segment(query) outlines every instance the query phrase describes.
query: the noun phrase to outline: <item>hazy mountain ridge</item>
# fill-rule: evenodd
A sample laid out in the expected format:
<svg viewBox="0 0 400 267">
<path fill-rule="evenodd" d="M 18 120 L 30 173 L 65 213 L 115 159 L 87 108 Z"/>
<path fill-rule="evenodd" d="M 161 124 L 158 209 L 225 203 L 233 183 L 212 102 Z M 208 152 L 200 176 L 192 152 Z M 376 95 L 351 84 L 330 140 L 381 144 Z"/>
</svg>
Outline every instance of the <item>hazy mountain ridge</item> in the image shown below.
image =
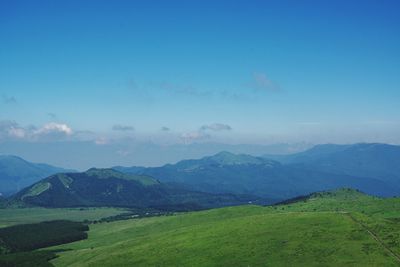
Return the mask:
<svg viewBox="0 0 400 267">
<path fill-rule="evenodd" d="M 19 157 L 10 155 L 0 155 L 0 193 L 5 194 L 5 195 L 14 193 L 20 190 L 25 187 L 30 185 L 50 175 L 61 172 L 72 172 L 72 170 L 68 170 L 61 168 L 52 166 L 47 164 L 39 163 L 35 163 L 29 162 Z"/>
<path fill-rule="evenodd" d="M 229 144 L 213 142 L 205 142 L 185 144 L 167 144 L 163 145 L 152 142 L 125 140 L 121 140 L 100 146 L 92 141 L 61 142 L 46 143 L 24 142 L 0 143 L 0 151 L 12 155 L 18 155 L 24 158 L 32 159 L 36 158 L 41 162 L 50 162 L 55 165 L 81 170 L 85 170 L 95 166 L 104 168 L 105 167 L 120 165 L 125 166 L 160 166 L 170 163 L 175 163 L 187 159 L 195 159 L 215 154 L 221 151 L 229 151 L 233 153 L 242 153 L 254 155 L 275 154 L 285 154 L 302 151 L 312 146 L 306 143 L 295 143 L 291 144 L 285 143 L 267 145 L 245 144 Z M 38 156 L 38 151 L 46 151 L 46 153 L 41 153 Z"/>
<path fill-rule="evenodd" d="M 327 190 L 342 187 L 350 187 L 361 190 L 367 193 L 380 196 L 392 196 L 400 194 L 400 189 L 397 185 L 400 179 L 396 174 L 400 166 L 398 154 L 400 147 L 381 144 L 356 144 L 354 145 L 320 145 L 298 154 L 261 157 L 223 152 L 216 155 L 195 160 L 186 160 L 173 164 L 168 164 L 161 167 L 147 168 L 140 167 L 120 168 L 122 172 L 151 175 L 163 182 L 176 182 L 186 184 L 196 190 L 217 193 L 240 193 L 251 194 L 274 199 L 284 199 L 306 194 L 316 191 Z M 374 164 L 370 164 L 369 160 L 374 160 Z M 327 164 L 334 159 L 333 164 Z M 374 172 L 368 172 L 373 168 Z"/>
<path fill-rule="evenodd" d="M 225 151 L 209 156 L 198 159 L 183 160 L 175 164 L 168 164 L 161 167 L 123 167 L 119 166 L 112 169 L 100 169 L 92 168 L 83 173 L 63 173 L 51 176 L 21 191 L 17 195 L 23 202 L 38 205 L 73 206 L 103 205 L 107 206 L 144 205 L 158 205 L 164 201 L 169 205 L 175 204 L 179 202 L 174 200 L 187 201 L 182 195 L 196 195 L 195 202 L 200 198 L 206 199 L 205 194 L 217 195 L 224 194 L 255 196 L 265 199 L 270 203 L 287 199 L 317 191 L 327 190 L 343 187 L 350 187 L 377 196 L 391 196 L 400 195 L 400 147 L 382 144 L 356 144 L 354 145 L 318 145 L 304 152 L 285 156 L 279 156 L 258 157 L 245 154 L 235 154 Z M 48 165 L 40 164 L 38 168 Z M 74 188 L 69 188 L 72 182 Z M 131 196 L 134 191 L 137 195 Z"/>
<path fill-rule="evenodd" d="M 283 156 L 279 156 L 279 161 L 287 165 L 296 165 L 304 168 L 338 174 L 343 174 L 358 177 L 367 177 L 382 181 L 396 188 L 396 190 L 400 190 L 400 146 L 375 143 L 362 143 L 351 145 L 319 145 L 307 151 L 295 154 Z"/>
</svg>

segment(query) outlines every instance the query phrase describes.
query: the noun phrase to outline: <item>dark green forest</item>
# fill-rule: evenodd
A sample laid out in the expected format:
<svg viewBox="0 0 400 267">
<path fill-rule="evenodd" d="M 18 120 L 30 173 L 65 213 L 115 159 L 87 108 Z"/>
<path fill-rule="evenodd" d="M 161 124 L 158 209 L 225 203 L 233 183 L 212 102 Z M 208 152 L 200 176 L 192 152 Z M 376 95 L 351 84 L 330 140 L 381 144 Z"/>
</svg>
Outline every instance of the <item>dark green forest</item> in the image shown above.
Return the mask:
<svg viewBox="0 0 400 267">
<path fill-rule="evenodd" d="M 17 225 L 4 228 L 0 228 L 0 266 L 4 267 L 15 266 L 53 266 L 47 261 L 55 257 L 54 251 L 37 251 L 36 249 L 82 240 L 87 238 L 87 232 L 89 229 L 87 225 L 79 222 L 75 222 L 64 220 L 56 220 L 58 221 L 40 222 L 42 223 Z"/>
</svg>

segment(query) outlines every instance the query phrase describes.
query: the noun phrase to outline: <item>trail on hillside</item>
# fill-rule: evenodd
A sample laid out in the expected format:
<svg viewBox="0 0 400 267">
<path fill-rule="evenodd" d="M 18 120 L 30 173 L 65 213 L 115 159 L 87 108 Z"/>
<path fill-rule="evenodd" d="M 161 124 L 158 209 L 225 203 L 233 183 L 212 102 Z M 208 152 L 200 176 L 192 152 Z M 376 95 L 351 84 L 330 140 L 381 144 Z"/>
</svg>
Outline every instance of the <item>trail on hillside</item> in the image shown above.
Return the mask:
<svg viewBox="0 0 400 267">
<path fill-rule="evenodd" d="M 374 240 L 378 242 L 392 257 L 396 259 L 396 261 L 400 263 L 400 256 L 398 255 L 389 247 L 381 240 L 377 234 L 372 231 L 364 224 L 358 220 L 348 212 L 344 212 L 344 214 L 348 216 L 348 217 L 360 226 L 370 234 Z"/>
</svg>

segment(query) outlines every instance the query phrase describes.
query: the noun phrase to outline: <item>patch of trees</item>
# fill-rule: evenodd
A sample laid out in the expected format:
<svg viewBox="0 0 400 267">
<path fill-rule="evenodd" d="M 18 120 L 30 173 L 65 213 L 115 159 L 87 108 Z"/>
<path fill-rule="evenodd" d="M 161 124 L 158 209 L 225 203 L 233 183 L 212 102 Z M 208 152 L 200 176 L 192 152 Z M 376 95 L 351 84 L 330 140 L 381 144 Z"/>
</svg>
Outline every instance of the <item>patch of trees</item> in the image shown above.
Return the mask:
<svg viewBox="0 0 400 267">
<path fill-rule="evenodd" d="M 31 224 L 17 225 L 0 229 L 0 243 L 3 248 L 3 253 L 6 252 L 10 253 L 17 252 L 30 251 L 36 249 L 82 240 L 87 238 L 87 231 L 89 230 L 88 226 L 82 223 L 63 220 L 57 220 L 59 221 L 40 222 L 42 223 Z"/>
<path fill-rule="evenodd" d="M 91 221 L 84 221 L 87 223 L 92 223 L 97 224 L 95 223 L 109 222 L 122 220 L 137 219 L 146 217 L 150 217 L 167 216 L 174 215 L 174 212 L 157 210 L 158 209 L 147 208 L 149 209 L 132 209 L 128 212 L 120 214 L 113 216 L 106 217 L 99 220 Z"/>
<path fill-rule="evenodd" d="M 276 203 L 271 206 L 274 206 L 285 205 L 289 204 L 293 204 L 299 202 L 305 202 L 310 198 L 311 194 L 307 195 L 304 195 L 292 198 L 282 201 Z"/>
<path fill-rule="evenodd" d="M 56 257 L 55 253 L 50 251 L 32 251 L 26 252 L 15 253 L 0 255 L 0 266 L 3 267 L 50 267 L 54 266 L 48 261 Z"/>
</svg>

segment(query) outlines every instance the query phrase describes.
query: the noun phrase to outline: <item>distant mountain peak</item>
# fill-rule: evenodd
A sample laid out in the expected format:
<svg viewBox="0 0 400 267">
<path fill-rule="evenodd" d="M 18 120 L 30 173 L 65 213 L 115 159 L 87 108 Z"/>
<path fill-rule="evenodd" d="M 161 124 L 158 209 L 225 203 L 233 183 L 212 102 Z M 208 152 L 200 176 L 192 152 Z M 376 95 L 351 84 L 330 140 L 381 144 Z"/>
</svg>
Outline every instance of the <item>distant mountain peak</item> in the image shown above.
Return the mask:
<svg viewBox="0 0 400 267">
<path fill-rule="evenodd" d="M 256 157 L 251 155 L 245 154 L 236 154 L 226 151 L 222 151 L 212 156 L 203 158 L 203 160 L 206 160 L 215 162 L 222 165 L 236 165 L 257 164 L 269 164 L 273 161 L 272 160 L 268 160 L 260 157 Z"/>
<path fill-rule="evenodd" d="M 226 151 L 223 151 L 209 157 L 204 157 L 213 160 L 217 162 L 224 163 L 231 163 L 236 162 L 239 156 L 230 152 Z"/>
<path fill-rule="evenodd" d="M 222 151 L 218 153 L 213 156 L 214 157 L 230 157 L 235 156 L 237 155 L 228 151 Z"/>
</svg>

